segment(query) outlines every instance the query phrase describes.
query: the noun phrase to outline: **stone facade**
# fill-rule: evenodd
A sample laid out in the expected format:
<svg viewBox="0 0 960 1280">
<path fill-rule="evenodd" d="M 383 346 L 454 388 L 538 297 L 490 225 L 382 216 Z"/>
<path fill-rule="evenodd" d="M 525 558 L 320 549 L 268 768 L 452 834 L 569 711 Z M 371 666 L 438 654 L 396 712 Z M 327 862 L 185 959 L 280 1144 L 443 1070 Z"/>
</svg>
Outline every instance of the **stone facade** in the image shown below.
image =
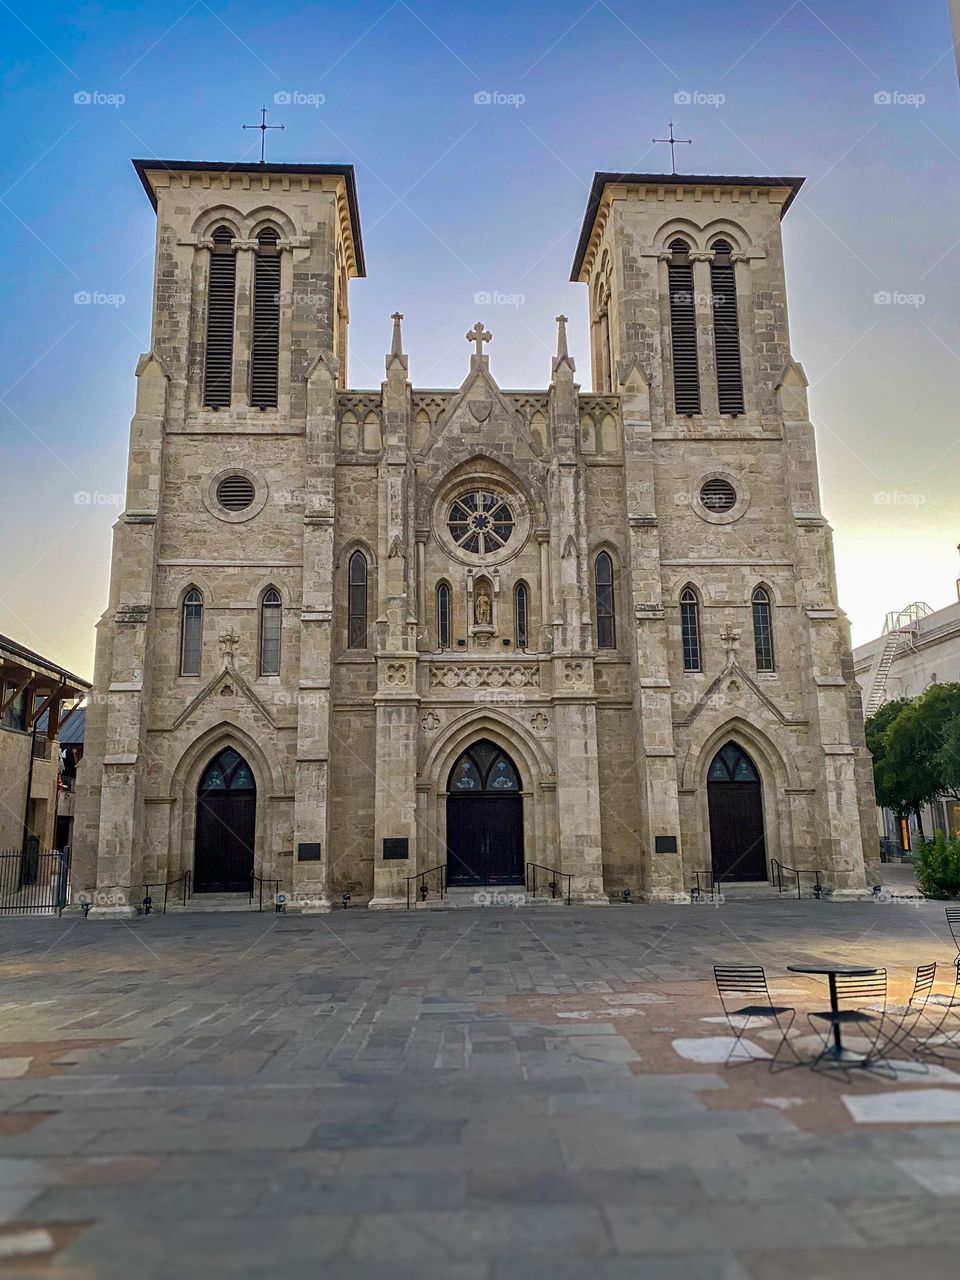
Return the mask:
<svg viewBox="0 0 960 1280">
<path fill-rule="evenodd" d="M 561 318 L 549 385 L 541 391 L 503 391 L 493 377 L 482 325 L 466 336 L 476 345 L 460 389 L 414 389 L 397 316 L 380 389 L 346 390 L 347 282 L 364 268 L 349 166 L 214 166 L 137 162 L 159 218 L 153 349 L 139 363 L 126 510 L 116 525 L 110 604 L 99 626 L 95 682 L 78 803 L 75 884 L 130 903 L 145 883 L 173 879 L 195 866 L 200 781 L 216 753 L 230 746 L 248 763 L 256 782 L 255 875 L 280 881 L 292 904 L 321 910 L 343 894 L 378 907 L 403 903 L 407 877 L 447 861 L 448 786 L 461 754 L 481 739 L 508 753 L 522 799 L 522 858 L 571 874 L 576 898 L 598 902 L 626 888 L 643 897 L 671 897 L 712 865 L 707 773 L 719 748 L 731 740 L 750 755 L 762 786 L 764 858 L 822 870 L 836 890 L 859 888 L 876 837 L 871 776 L 845 618 L 836 602 L 830 531 L 819 508 L 815 449 L 802 372 L 789 351 L 779 220 L 799 184 L 792 180 L 597 175 L 573 272 L 590 297 L 594 395 L 580 391 Z M 205 409 L 202 394 L 211 234 L 226 223 L 237 251 L 232 402 Z M 277 406 L 252 408 L 248 388 L 256 237 L 265 225 L 279 233 L 281 293 Z M 680 234 L 692 250 L 703 412 L 690 418 L 673 412 L 667 246 Z M 720 234 L 734 247 L 745 409 L 735 417 L 718 412 L 710 306 L 711 243 Z M 469 541 L 478 525 L 455 504 L 481 492 L 508 507 L 503 545 Z M 772 601 L 776 670 L 757 673 L 751 595 L 761 583 Z M 683 670 L 679 597 L 692 584 L 699 600 L 703 670 Z M 184 599 L 192 589 L 203 596 L 201 674 L 182 674 Z M 262 674 L 263 599 L 274 590 L 281 600 L 280 674 Z M 230 511 L 217 499 L 221 479 L 239 476 L 253 487 L 248 506 Z M 702 484 L 720 477 L 734 487 L 735 505 L 720 513 L 700 502 Z M 612 568 L 613 617 L 598 621 L 597 564 L 604 552 Z M 349 581 L 359 552 L 366 567 L 366 617 L 360 622 Z M 406 858 L 384 858 L 385 842 L 406 840 Z"/>
</svg>

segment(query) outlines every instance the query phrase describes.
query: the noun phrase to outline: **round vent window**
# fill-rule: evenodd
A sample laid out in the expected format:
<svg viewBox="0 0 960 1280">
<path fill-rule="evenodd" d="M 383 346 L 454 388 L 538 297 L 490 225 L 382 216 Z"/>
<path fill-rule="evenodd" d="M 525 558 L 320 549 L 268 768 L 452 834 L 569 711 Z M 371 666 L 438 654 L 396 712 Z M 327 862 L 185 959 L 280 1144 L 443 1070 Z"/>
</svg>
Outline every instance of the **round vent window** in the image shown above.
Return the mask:
<svg viewBox="0 0 960 1280">
<path fill-rule="evenodd" d="M 248 477 L 241 475 L 230 475 L 221 480 L 217 486 L 216 497 L 219 504 L 226 510 L 232 512 L 243 511 L 253 503 L 255 496 L 255 486 Z"/>
<path fill-rule="evenodd" d="M 737 494 L 732 484 L 721 478 L 714 478 L 704 483 L 700 491 L 699 498 L 702 505 L 705 509 L 713 513 L 725 513 L 731 511 L 737 502 Z"/>
</svg>

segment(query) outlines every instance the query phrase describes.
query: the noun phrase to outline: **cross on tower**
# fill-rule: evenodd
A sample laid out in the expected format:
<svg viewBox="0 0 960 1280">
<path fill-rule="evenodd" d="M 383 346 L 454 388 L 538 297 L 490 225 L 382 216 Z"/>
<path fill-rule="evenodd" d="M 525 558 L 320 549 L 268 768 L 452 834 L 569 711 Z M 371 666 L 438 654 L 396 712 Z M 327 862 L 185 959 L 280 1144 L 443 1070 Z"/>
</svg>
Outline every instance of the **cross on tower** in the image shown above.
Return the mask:
<svg viewBox="0 0 960 1280">
<path fill-rule="evenodd" d="M 259 129 L 261 132 L 261 151 L 260 164 L 265 163 L 264 155 L 265 147 L 265 134 L 267 130 L 272 129 L 285 130 L 285 125 L 266 125 L 266 108 L 262 105 L 261 112 L 261 122 L 257 125 L 249 125 L 245 124 L 241 127 L 245 130 L 250 129 Z"/>
<path fill-rule="evenodd" d="M 482 322 L 478 321 L 472 329 L 466 333 L 466 340 L 475 343 L 476 347 L 475 354 L 480 358 L 483 354 L 483 344 L 492 341 L 492 334 L 484 328 Z"/>
<path fill-rule="evenodd" d="M 672 119 L 669 123 L 669 137 L 662 139 L 653 138 L 652 143 L 665 143 L 671 146 L 671 152 L 672 174 L 677 175 L 675 148 L 676 144 L 692 144 L 692 139 L 675 139 L 673 131 L 674 126 Z"/>
</svg>

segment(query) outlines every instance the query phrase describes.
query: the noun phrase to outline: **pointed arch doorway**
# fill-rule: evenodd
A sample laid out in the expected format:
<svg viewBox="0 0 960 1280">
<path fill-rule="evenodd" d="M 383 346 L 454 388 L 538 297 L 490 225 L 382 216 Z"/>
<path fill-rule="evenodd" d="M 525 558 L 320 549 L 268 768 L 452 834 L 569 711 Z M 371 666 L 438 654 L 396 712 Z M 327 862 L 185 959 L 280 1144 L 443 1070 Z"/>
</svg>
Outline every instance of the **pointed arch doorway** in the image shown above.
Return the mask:
<svg viewBox="0 0 960 1280">
<path fill-rule="evenodd" d="M 520 775 L 510 756 L 490 740 L 481 739 L 463 752 L 450 771 L 447 790 L 447 883 L 456 886 L 524 883 L 523 810 Z"/>
<path fill-rule="evenodd" d="M 761 779 L 753 760 L 737 743 L 730 741 L 718 751 L 710 765 L 707 783 L 713 877 L 727 881 L 762 881 L 768 878 Z"/>
<path fill-rule="evenodd" d="M 209 764 L 201 777 L 197 792 L 196 833 L 194 856 L 193 889 L 195 893 L 249 892 L 254 868 L 254 847 L 256 824 L 256 785 L 252 770 L 242 756 L 232 748 L 225 748 Z"/>
</svg>

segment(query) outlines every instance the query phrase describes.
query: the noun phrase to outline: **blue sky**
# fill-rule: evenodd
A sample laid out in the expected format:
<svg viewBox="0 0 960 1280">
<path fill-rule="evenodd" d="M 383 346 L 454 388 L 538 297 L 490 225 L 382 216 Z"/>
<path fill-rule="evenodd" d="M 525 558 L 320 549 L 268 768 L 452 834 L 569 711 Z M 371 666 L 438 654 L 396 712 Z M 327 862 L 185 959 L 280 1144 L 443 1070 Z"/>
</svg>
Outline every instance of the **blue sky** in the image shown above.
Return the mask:
<svg viewBox="0 0 960 1280">
<path fill-rule="evenodd" d="M 3 62 L 2 178 L 0 192 L 3 372 L 1 376 L 0 629 L 87 674 L 92 670 L 93 626 L 107 599 L 110 527 L 122 495 L 136 360 L 148 347 L 154 216 L 129 163 L 131 156 L 219 160 L 258 159 L 259 135 L 241 130 L 264 102 L 284 131 L 267 136 L 271 160 L 355 163 L 369 277 L 352 285 L 350 384 L 379 385 L 392 310 L 403 310 L 412 381 L 425 386 L 459 385 L 468 365 L 465 331 L 480 315 L 493 332 L 492 369 L 503 386 L 545 385 L 557 312 L 570 315 L 571 348 L 589 388 L 585 290 L 566 281 L 593 170 L 658 170 L 668 165 L 668 150 L 651 144 L 672 118 L 694 145 L 678 149 L 679 168 L 706 173 L 804 173 L 810 181 L 784 221 L 793 346 L 810 379 L 826 510 L 836 529 L 840 597 L 860 641 L 878 632 L 884 613 L 921 598 L 938 608 L 956 598 L 960 375 L 957 298 L 960 259 L 958 87 L 945 0 L 675 2 L 669 6 L 614 0 L 465 4 L 429 0 L 353 3 L 101 3 L 36 5 L 0 0 Z M 514 302 L 477 307 L 481 291 L 513 296 Z M 77 292 L 93 292 L 113 300 L 77 306 Z M 478 106 L 473 96 L 484 91 L 513 100 Z M 283 92 L 318 102 L 273 106 Z"/>
</svg>

